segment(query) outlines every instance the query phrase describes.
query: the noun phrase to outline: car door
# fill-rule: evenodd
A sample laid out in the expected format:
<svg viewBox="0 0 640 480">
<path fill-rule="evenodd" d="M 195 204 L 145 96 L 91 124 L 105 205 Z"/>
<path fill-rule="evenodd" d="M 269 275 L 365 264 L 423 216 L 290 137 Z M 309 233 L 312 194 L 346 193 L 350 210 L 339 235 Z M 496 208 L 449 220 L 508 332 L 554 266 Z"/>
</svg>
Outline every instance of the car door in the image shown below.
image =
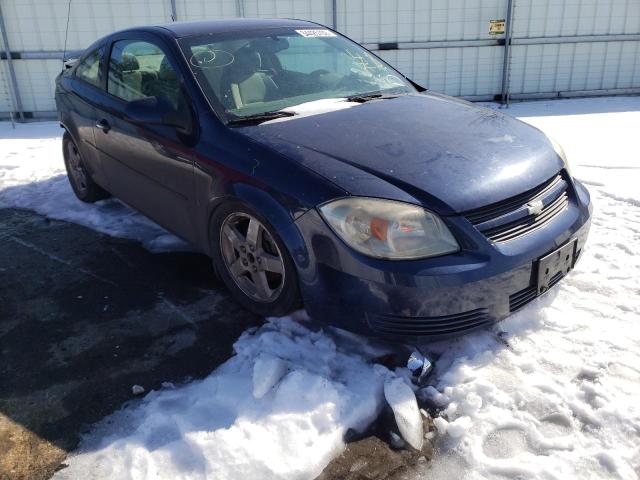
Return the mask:
<svg viewBox="0 0 640 480">
<path fill-rule="evenodd" d="M 94 131 L 96 120 L 96 102 L 102 93 L 103 77 L 104 45 L 99 45 L 85 54 L 78 61 L 71 75 L 69 93 L 60 101 L 70 102 L 65 110 L 69 113 L 69 119 L 65 119 L 65 124 L 72 136 L 93 179 L 102 186 L 107 182 L 102 168 L 100 155 L 96 148 Z"/>
<path fill-rule="evenodd" d="M 166 228 L 189 241 L 194 241 L 194 229 L 190 213 L 193 187 L 193 159 L 184 137 L 173 127 L 162 125 L 133 124 L 126 119 L 125 110 L 129 102 L 154 96 L 167 98 L 175 107 L 189 108 L 189 102 L 181 86 L 182 82 L 175 62 L 158 40 L 148 35 L 139 37 L 115 39 L 111 45 L 106 73 L 106 91 L 97 108 L 96 141 L 106 172 L 109 191 L 116 196 Z"/>
</svg>

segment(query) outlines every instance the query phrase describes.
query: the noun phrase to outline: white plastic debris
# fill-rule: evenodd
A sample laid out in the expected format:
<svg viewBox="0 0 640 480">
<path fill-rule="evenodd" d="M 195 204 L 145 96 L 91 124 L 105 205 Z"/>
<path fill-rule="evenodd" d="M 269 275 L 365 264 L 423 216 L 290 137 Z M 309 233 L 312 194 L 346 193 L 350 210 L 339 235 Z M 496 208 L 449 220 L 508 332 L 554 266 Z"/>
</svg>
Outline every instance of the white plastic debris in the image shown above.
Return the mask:
<svg viewBox="0 0 640 480">
<path fill-rule="evenodd" d="M 384 388 L 384 394 L 387 401 L 393 411 L 397 426 L 404 440 L 417 450 L 421 450 L 423 445 L 423 424 L 422 419 L 415 396 L 412 390 L 402 378 L 390 376 L 385 379 Z"/>
<path fill-rule="evenodd" d="M 407 368 L 413 372 L 417 371 L 422 369 L 424 364 L 424 356 L 420 353 L 414 350 L 409 357 L 407 361 Z"/>
<path fill-rule="evenodd" d="M 132 387 L 132 391 L 133 395 L 139 395 L 144 393 L 145 391 L 144 387 L 143 387 L 139 385 L 135 385 Z"/>
<path fill-rule="evenodd" d="M 253 367 L 253 395 L 256 399 L 261 398 L 278 383 L 288 370 L 287 363 L 278 357 L 262 353 L 256 360 Z"/>
<path fill-rule="evenodd" d="M 424 381 L 428 375 L 431 371 L 433 366 L 430 360 L 417 350 L 412 352 L 407 361 L 407 368 L 411 371 L 415 378 L 415 383 L 420 386 L 423 385 Z"/>
</svg>

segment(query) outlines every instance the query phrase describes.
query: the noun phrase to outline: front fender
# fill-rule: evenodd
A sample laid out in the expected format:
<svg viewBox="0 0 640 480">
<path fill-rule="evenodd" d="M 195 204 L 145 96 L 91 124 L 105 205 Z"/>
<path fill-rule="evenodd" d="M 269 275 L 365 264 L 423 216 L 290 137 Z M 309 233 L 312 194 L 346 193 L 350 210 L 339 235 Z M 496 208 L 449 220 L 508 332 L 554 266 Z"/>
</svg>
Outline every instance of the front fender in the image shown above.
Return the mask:
<svg viewBox="0 0 640 480">
<path fill-rule="evenodd" d="M 276 231 L 285 245 L 294 262 L 299 270 L 307 268 L 309 261 L 309 254 L 302 235 L 292 217 L 292 212 L 288 210 L 268 192 L 255 186 L 243 183 L 236 183 L 231 188 L 228 196 L 214 201 L 211 206 L 209 219 L 211 218 L 216 208 L 225 202 L 232 199 L 239 200 L 246 204 L 267 220 Z M 297 212 L 293 215 L 298 216 L 305 212 Z"/>
</svg>

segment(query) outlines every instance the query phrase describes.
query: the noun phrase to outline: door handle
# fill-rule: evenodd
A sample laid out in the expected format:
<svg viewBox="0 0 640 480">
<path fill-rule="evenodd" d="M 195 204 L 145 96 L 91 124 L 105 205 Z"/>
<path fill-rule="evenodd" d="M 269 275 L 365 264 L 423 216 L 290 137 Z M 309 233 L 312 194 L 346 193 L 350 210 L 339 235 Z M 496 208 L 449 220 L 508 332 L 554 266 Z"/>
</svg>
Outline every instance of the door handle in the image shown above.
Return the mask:
<svg viewBox="0 0 640 480">
<path fill-rule="evenodd" d="M 110 124 L 109 123 L 106 119 L 101 119 L 96 123 L 96 127 L 100 129 L 105 133 L 107 133 L 111 128 Z"/>
</svg>

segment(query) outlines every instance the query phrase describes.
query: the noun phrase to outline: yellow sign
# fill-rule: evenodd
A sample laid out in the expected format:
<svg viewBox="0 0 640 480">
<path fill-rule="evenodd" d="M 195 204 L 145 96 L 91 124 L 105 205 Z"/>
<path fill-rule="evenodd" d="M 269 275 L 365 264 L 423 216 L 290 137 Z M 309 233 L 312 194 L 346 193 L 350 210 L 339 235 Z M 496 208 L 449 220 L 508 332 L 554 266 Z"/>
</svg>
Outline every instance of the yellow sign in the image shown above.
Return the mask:
<svg viewBox="0 0 640 480">
<path fill-rule="evenodd" d="M 492 35 L 504 34 L 505 32 L 505 23 L 506 23 L 504 19 L 501 19 L 497 20 L 490 20 L 490 27 L 489 34 Z"/>
</svg>

